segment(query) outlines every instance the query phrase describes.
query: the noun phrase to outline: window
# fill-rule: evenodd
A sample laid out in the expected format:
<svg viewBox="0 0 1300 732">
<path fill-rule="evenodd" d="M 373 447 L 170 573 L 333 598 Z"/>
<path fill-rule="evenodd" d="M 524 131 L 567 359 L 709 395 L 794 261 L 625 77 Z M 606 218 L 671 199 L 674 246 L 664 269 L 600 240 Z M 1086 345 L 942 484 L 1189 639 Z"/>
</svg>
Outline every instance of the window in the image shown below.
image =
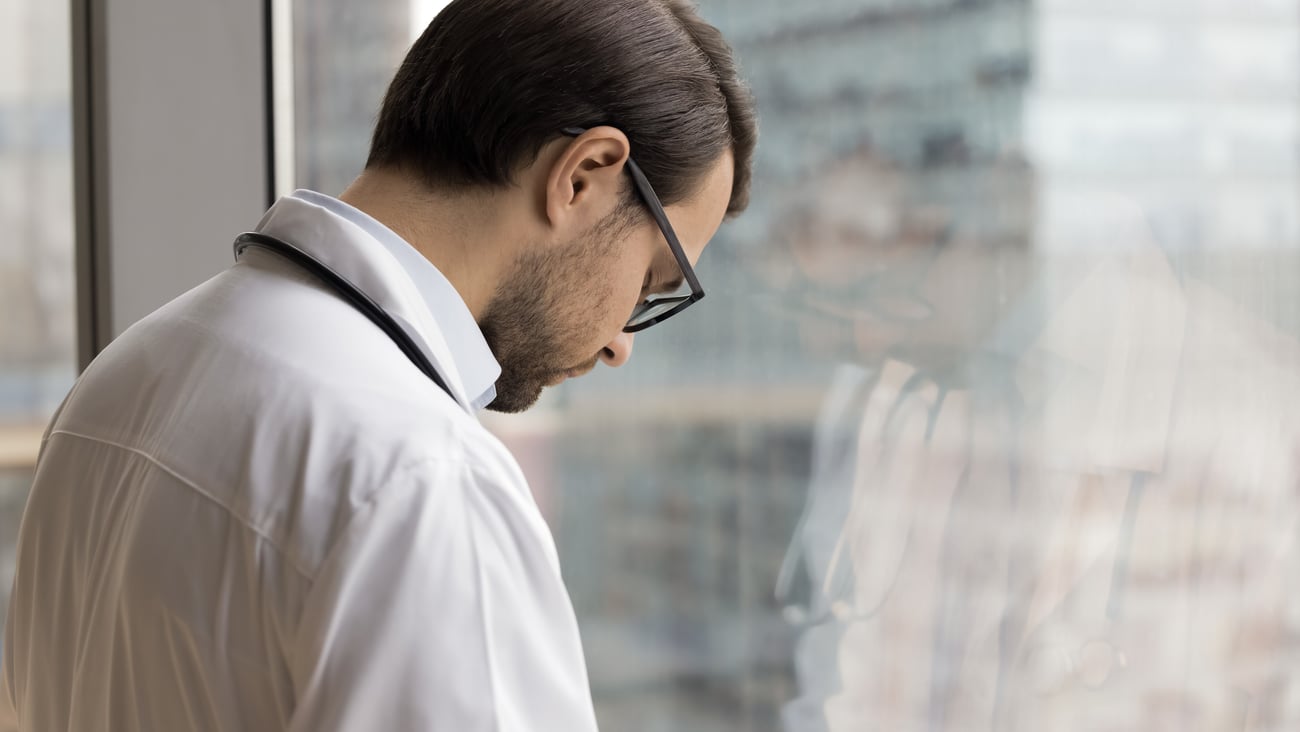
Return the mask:
<svg viewBox="0 0 1300 732">
<path fill-rule="evenodd" d="M 44 425 L 72 382 L 76 371 L 71 156 L 68 4 L 20 0 L 0 9 L 0 138 L 0 273 L 0 602 L 7 609 L 17 531 Z"/>
<path fill-rule="evenodd" d="M 735 45 L 759 101 L 762 132 L 751 212 L 722 230 L 700 263 L 711 293 L 702 305 L 639 338 L 632 363 L 551 391 L 533 413 L 490 421 L 516 453 L 551 524 L 583 633 L 601 727 L 637 731 L 1142 728 L 1284 729 L 1300 718 L 1295 581 L 1300 575 L 1300 452 L 1300 346 L 1300 12 L 1289 2 L 1146 3 L 1007 0 L 994 2 L 701 0 L 702 11 Z M 360 170 L 382 92 L 408 44 L 442 4 L 299 2 L 294 18 L 297 184 L 337 195 Z"/>
</svg>

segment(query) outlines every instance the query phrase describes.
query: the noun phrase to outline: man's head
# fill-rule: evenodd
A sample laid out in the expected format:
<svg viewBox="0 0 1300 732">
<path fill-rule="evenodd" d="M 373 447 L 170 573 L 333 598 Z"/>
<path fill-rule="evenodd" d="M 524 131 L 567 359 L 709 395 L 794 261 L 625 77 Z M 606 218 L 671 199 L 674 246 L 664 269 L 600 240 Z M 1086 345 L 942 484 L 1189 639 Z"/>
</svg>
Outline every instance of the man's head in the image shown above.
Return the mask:
<svg viewBox="0 0 1300 732">
<path fill-rule="evenodd" d="M 444 9 L 410 50 L 386 95 L 374 136 L 366 174 L 404 181 L 436 222 L 406 223 L 404 235 L 429 226 L 451 226 L 424 239 L 456 237 L 455 255 L 426 253 L 447 274 L 469 304 L 503 370 L 492 409 L 518 412 L 534 403 L 543 387 L 590 369 L 599 359 L 618 366 L 631 354 L 631 335 L 621 331 L 638 302 L 682 277 L 681 269 L 627 173 L 629 157 L 641 166 L 693 265 L 724 218 L 746 208 L 756 131 L 752 103 L 726 41 L 683 0 L 456 0 Z M 461 213 L 453 225 L 434 211 Z"/>
</svg>

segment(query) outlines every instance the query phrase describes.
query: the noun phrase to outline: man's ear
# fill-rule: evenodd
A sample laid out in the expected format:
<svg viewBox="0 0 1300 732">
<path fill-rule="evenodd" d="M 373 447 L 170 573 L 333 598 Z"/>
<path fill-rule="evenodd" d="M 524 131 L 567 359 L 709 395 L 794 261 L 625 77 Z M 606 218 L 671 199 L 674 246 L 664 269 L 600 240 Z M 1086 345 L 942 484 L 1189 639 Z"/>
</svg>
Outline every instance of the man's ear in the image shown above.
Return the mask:
<svg viewBox="0 0 1300 732">
<path fill-rule="evenodd" d="M 617 209 L 625 180 L 624 169 L 630 154 L 630 144 L 627 137 L 622 131 L 610 126 L 601 126 L 590 129 L 571 139 L 554 160 L 546 180 L 545 213 L 552 227 L 571 230 L 575 232 L 585 231 L 603 220 Z"/>
</svg>

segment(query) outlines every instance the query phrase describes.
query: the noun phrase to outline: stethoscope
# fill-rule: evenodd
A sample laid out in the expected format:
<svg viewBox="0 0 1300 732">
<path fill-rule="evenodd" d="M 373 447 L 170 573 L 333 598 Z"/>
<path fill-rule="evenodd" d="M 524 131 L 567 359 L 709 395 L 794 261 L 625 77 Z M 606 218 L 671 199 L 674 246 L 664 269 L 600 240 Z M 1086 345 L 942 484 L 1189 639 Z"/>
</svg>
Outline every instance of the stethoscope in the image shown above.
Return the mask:
<svg viewBox="0 0 1300 732">
<path fill-rule="evenodd" d="M 832 575 L 824 579 L 822 593 L 810 582 L 811 598 L 804 604 L 794 598 L 796 578 L 800 571 L 810 572 L 804 561 L 801 543 L 805 528 L 810 521 L 813 507 L 811 500 L 804 508 L 782 562 L 774 588 L 775 599 L 785 620 L 796 628 L 806 630 L 816 627 L 833 627 L 872 620 L 883 610 L 897 587 L 904 561 L 902 557 L 882 595 L 872 607 L 863 608 L 841 598 L 852 582 L 851 575 L 844 562 L 835 562 Z M 1105 609 L 1106 621 L 1118 622 L 1124 613 L 1124 597 L 1130 570 L 1129 561 L 1133 547 L 1135 523 L 1149 474 L 1135 471 L 1132 475 L 1116 542 L 1116 552 Z M 926 444 L 930 443 L 939 413 L 949 390 L 930 375 L 919 371 L 909 378 L 900 390 L 900 395 L 887 411 L 885 431 L 889 432 L 907 396 L 928 384 L 938 384 L 940 393 L 929 411 L 924 439 Z M 1079 663 L 1078 656 L 1091 648 L 1108 652 L 1114 661 L 1103 678 L 1084 684 L 1096 689 L 1111 675 L 1110 668 L 1125 668 L 1128 663 L 1124 652 L 1103 639 L 1089 638 L 1077 649 L 1059 651 L 1065 654 L 1072 672 Z M 1013 459 L 1008 466 L 1008 483 L 1013 505 L 1019 502 L 1021 480 L 1019 459 Z M 1009 658 L 1010 646 L 1003 645 L 999 650 L 1000 661 L 997 682 L 997 698 L 1002 701 L 1005 681 L 1003 677 Z M 1020 430 L 1025 404 L 1017 400 L 1010 405 L 1013 430 Z M 869 394 L 878 385 L 881 374 L 878 369 L 866 382 L 866 390 Z M 969 471 L 963 471 L 956 492 L 961 492 L 969 478 Z M 1008 575 L 1007 592 L 1012 594 L 1014 578 Z M 904 553 L 911 547 L 909 535 Z"/>
<path fill-rule="evenodd" d="M 376 302 L 356 286 L 308 253 L 285 241 L 260 232 L 246 232 L 236 237 L 233 247 L 236 260 L 248 247 L 260 247 L 276 253 L 320 279 L 388 336 L 393 342 L 422 373 L 455 400 L 455 396 L 429 360 L 400 324 Z"/>
<path fill-rule="evenodd" d="M 811 519 L 813 507 L 809 501 L 800 516 L 791 541 L 787 547 L 774 587 L 775 600 L 780 604 L 784 618 L 794 626 L 804 628 L 830 623 L 845 623 L 870 620 L 879 614 L 892 595 L 899 580 L 905 556 L 901 558 L 882 596 L 876 604 L 869 608 L 856 608 L 842 600 L 832 597 L 834 589 L 845 590 L 851 582 L 846 561 L 835 562 L 832 576 L 826 578 L 823 585 L 828 591 L 820 603 L 810 602 L 802 607 L 794 597 L 794 585 L 798 571 L 810 572 L 804 565 L 800 543 L 806 526 Z M 889 433 L 908 397 L 928 383 L 938 385 L 939 393 L 933 405 L 928 408 L 926 429 L 924 439 L 927 446 L 932 439 L 939 415 L 950 389 L 920 369 L 905 382 L 893 404 L 887 409 L 885 433 Z M 864 392 L 871 393 L 879 383 L 882 373 L 878 368 L 864 385 Z M 964 471 L 959 480 L 959 492 L 970 476 Z M 910 535 L 906 542 L 910 546 Z"/>
<path fill-rule="evenodd" d="M 776 578 L 775 598 L 788 622 L 803 628 L 826 623 L 845 623 L 875 618 L 893 593 L 902 567 L 902 559 L 879 602 L 871 608 L 855 608 L 833 597 L 824 597 L 822 603 L 811 602 L 804 606 L 793 597 L 796 576 L 802 567 L 801 537 L 814 512 L 811 502 L 804 507 Z M 1136 520 L 1149 473 L 1133 472 L 1117 539 L 1117 552 L 1106 610 L 1109 619 L 1115 620 L 1121 615 Z M 908 378 L 885 416 L 885 432 L 890 433 L 907 398 L 928 384 L 939 386 L 939 395 L 928 409 L 924 442 L 930 443 L 950 388 L 921 370 Z M 1016 454 L 1008 465 L 1008 480 L 1011 502 L 1018 503 L 1021 490 L 1021 461 Z M 1017 433 L 1023 423 L 1024 403 L 1018 398 L 1008 403 L 1013 431 Z M 844 589 L 849 581 L 848 576 L 835 576 L 824 581 L 824 587 Z M 880 371 L 876 371 L 866 382 L 865 389 L 869 394 L 880 382 Z M 958 479 L 958 494 L 970 476 L 965 471 Z M 837 569 L 842 569 L 842 563 L 837 563 Z"/>
</svg>

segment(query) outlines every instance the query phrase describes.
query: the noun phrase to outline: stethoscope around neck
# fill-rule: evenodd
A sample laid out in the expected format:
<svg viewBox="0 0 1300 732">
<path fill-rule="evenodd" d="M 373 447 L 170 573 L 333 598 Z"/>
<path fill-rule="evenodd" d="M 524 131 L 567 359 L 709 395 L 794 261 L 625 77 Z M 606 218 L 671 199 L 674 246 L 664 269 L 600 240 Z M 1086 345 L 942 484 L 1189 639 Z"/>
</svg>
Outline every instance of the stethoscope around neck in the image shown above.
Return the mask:
<svg viewBox="0 0 1300 732">
<path fill-rule="evenodd" d="M 421 349 L 391 314 L 384 309 L 364 292 L 341 275 L 303 250 L 281 239 L 259 232 L 247 232 L 239 235 L 234 242 L 233 247 L 236 260 L 248 247 L 259 247 L 275 253 L 315 276 L 366 317 L 387 336 L 424 375 L 455 400 L 454 394 Z"/>
</svg>

